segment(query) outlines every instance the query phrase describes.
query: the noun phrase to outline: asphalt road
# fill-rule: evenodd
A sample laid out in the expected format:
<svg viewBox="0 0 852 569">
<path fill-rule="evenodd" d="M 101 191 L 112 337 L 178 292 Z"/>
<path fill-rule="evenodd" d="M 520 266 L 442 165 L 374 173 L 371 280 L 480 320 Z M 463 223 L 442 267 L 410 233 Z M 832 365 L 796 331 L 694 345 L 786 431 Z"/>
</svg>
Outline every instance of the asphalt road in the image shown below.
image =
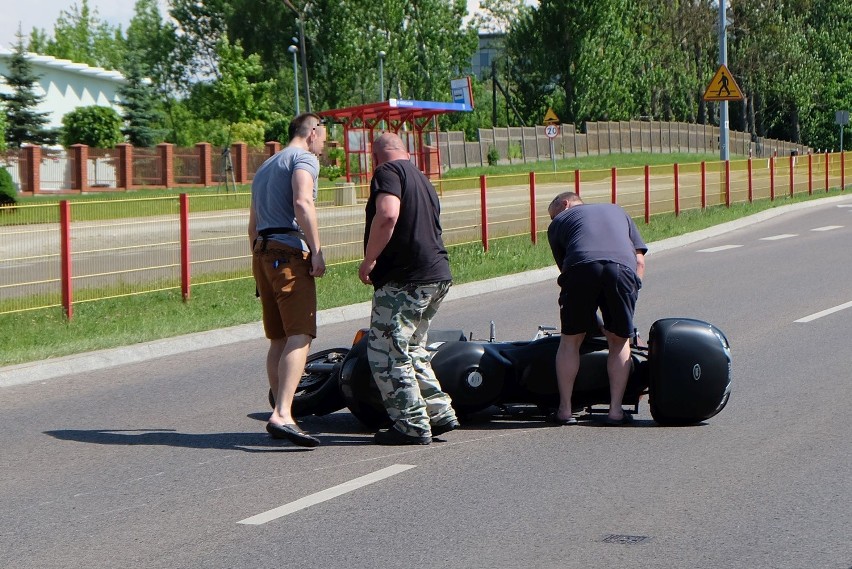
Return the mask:
<svg viewBox="0 0 852 569">
<path fill-rule="evenodd" d="M 66 375 L 18 385 L 0 380 L 0 504 L 0 568 L 186 567 L 381 567 L 552 568 L 609 567 L 840 568 L 852 567 L 852 430 L 846 422 L 850 405 L 849 360 L 852 195 L 733 226 L 723 234 L 652 249 L 637 316 L 641 331 L 663 316 L 688 316 L 713 322 L 728 335 L 733 349 L 735 383 L 730 403 L 721 414 L 694 428 L 656 427 L 644 405 L 634 428 L 552 427 L 523 416 L 480 417 L 445 437 L 448 441 L 414 449 L 378 447 L 347 411 L 302 421 L 303 428 L 318 434 L 324 445 L 310 452 L 270 440 L 263 430 L 266 409 L 263 364 L 265 341 L 257 337 L 205 348 L 197 335 L 190 351 Z M 536 273 L 525 286 L 459 296 L 446 302 L 434 325 L 486 335 L 493 319 L 500 339 L 528 339 L 538 324 L 556 324 L 555 283 Z M 328 315 L 314 349 L 346 345 L 363 320 L 338 322 Z"/>
</svg>

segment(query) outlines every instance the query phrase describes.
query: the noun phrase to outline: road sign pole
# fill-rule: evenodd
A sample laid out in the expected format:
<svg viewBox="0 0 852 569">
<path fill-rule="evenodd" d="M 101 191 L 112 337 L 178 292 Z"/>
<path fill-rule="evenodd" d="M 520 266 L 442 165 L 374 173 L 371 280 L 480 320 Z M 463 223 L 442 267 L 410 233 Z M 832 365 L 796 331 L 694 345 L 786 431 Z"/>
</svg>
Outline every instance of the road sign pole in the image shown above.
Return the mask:
<svg viewBox="0 0 852 569">
<path fill-rule="evenodd" d="M 553 171 L 556 172 L 557 166 L 556 167 L 555 147 L 554 140 L 555 139 L 551 138 L 549 139 L 550 145 L 550 152 L 552 160 Z"/>
<path fill-rule="evenodd" d="M 729 159 L 729 133 L 728 102 L 723 100 L 720 104 L 720 160 L 725 161 Z M 726 26 L 726 14 L 727 0 L 719 0 L 719 49 L 720 53 L 719 60 L 720 65 L 727 65 Z"/>
</svg>

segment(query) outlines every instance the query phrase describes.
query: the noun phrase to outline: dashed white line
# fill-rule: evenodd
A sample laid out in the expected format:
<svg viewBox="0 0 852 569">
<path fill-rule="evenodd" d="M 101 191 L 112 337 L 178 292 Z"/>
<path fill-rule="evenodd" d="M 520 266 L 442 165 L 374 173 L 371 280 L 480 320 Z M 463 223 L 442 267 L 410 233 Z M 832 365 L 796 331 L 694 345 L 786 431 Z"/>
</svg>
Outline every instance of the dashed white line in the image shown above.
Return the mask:
<svg viewBox="0 0 852 569">
<path fill-rule="evenodd" d="M 807 323 L 828 315 L 835 313 L 848 308 L 852 308 L 852 302 L 849 302 L 821 311 L 799 319 L 798 319 L 793 322 L 800 323 Z"/>
<path fill-rule="evenodd" d="M 799 236 L 797 235 L 799 234 L 779 234 L 781 235 L 777 235 L 768 237 L 760 238 L 760 240 L 772 241 L 790 238 Z"/>
<path fill-rule="evenodd" d="M 722 246 L 715 247 L 704 249 L 699 250 L 696 252 L 708 253 L 717 252 L 732 249 L 739 248 L 743 245 L 724 245 Z"/>
<path fill-rule="evenodd" d="M 820 227 L 816 228 L 810 230 L 816 232 L 835 230 L 836 229 L 842 228 L 844 226 L 835 225 L 831 225 L 829 226 Z"/>
<path fill-rule="evenodd" d="M 319 492 L 315 493 L 292 502 L 254 516 L 238 521 L 239 524 L 252 525 L 260 525 L 320 503 L 327 501 L 339 496 L 390 477 L 415 467 L 414 465 L 397 464 Z"/>
</svg>

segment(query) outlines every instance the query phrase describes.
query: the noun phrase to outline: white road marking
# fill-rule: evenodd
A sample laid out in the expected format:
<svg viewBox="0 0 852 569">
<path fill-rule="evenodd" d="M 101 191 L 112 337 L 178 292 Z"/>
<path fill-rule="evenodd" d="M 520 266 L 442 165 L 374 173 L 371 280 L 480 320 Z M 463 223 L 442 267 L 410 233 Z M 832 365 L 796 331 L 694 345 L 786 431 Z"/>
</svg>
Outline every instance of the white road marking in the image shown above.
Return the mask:
<svg viewBox="0 0 852 569">
<path fill-rule="evenodd" d="M 836 206 L 839 208 L 852 208 L 852 204 L 841 204 Z"/>
<path fill-rule="evenodd" d="M 831 226 L 826 226 L 812 229 L 810 230 L 815 232 L 819 231 L 828 231 L 841 228 L 844 226 L 833 225 L 829 225 Z"/>
<path fill-rule="evenodd" d="M 696 252 L 701 252 L 708 253 L 717 252 L 742 247 L 742 245 L 725 245 L 721 246 L 715 247 L 699 250 Z"/>
<path fill-rule="evenodd" d="M 254 516 L 238 521 L 239 524 L 252 525 L 260 525 L 320 503 L 327 501 L 360 488 L 408 470 L 416 466 L 397 464 L 316 493 Z"/>
<path fill-rule="evenodd" d="M 768 237 L 760 238 L 760 240 L 764 240 L 771 241 L 784 239 L 789 238 L 796 237 L 799 235 L 797 234 L 781 234 L 777 235 Z"/>
<path fill-rule="evenodd" d="M 822 317 L 827 316 L 834 313 L 848 308 L 852 308 L 852 302 L 848 302 L 843 304 L 821 311 L 794 321 L 794 322 L 799 323 L 807 323 L 815 320 Z"/>
</svg>

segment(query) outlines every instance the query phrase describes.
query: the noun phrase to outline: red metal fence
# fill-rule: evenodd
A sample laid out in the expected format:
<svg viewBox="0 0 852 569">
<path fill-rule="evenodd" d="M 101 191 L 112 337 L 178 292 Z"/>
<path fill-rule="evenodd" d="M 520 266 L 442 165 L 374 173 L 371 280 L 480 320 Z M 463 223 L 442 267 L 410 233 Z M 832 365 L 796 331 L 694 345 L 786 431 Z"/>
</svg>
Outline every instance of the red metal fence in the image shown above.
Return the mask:
<svg viewBox="0 0 852 569">
<path fill-rule="evenodd" d="M 250 278 L 250 257 L 246 231 L 250 193 L 218 193 L 207 195 L 171 195 L 155 198 L 91 201 L 63 201 L 57 204 L 21 205 L 0 209 L 0 314 L 61 306 L 70 319 L 75 303 L 177 288 L 187 300 L 193 285 Z M 573 189 L 588 203 L 612 202 L 623 206 L 631 216 L 651 224 L 653 216 L 789 196 L 819 193 L 846 186 L 846 161 L 844 153 L 596 170 L 534 173 L 435 181 L 441 196 L 444 241 L 449 246 L 478 241 L 487 252 L 491 240 L 525 234 L 535 243 L 539 229 L 548 225 L 547 205 L 557 193 Z M 322 196 L 318 214 L 322 243 L 329 265 L 360 259 L 364 226 L 363 202 L 348 200 L 349 186 L 323 191 L 348 193 L 340 199 L 335 195 Z"/>
</svg>

